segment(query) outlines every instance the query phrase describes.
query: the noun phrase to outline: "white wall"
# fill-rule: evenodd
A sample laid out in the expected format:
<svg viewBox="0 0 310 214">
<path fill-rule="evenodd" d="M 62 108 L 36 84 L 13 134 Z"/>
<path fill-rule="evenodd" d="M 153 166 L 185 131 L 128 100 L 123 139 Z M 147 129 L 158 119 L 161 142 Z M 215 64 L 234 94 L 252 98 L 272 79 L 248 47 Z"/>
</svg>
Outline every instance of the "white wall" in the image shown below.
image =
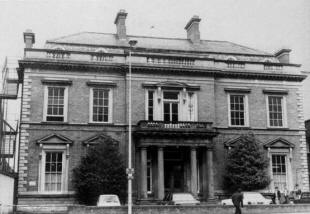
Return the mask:
<svg viewBox="0 0 310 214">
<path fill-rule="evenodd" d="M 13 204 L 14 183 L 14 178 L 4 175 L 0 173 L 0 213 L 5 214 L 10 212 L 11 210 L 12 212 Z"/>
</svg>

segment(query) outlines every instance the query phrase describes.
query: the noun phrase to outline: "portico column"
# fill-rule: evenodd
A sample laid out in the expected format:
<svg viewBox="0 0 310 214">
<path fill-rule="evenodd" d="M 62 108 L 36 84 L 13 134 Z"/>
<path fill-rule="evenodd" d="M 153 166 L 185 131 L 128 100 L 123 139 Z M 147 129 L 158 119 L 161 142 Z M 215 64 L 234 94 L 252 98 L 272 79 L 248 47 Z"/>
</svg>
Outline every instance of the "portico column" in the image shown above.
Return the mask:
<svg viewBox="0 0 310 214">
<path fill-rule="evenodd" d="M 207 161 L 208 177 L 208 195 L 207 200 L 214 200 L 214 181 L 213 164 L 213 150 L 208 148 L 207 151 Z"/>
<path fill-rule="evenodd" d="M 197 162 L 196 151 L 196 147 L 191 147 L 191 191 L 194 196 L 198 195 L 197 194 Z"/>
<path fill-rule="evenodd" d="M 147 197 L 147 148 L 145 147 L 141 147 L 140 153 L 141 157 L 141 175 L 141 197 L 142 199 L 146 199 Z"/>
<path fill-rule="evenodd" d="M 163 151 L 163 147 L 158 147 L 158 165 L 157 163 L 158 169 L 158 189 L 158 199 L 162 200 L 164 197 L 164 160 Z"/>
</svg>

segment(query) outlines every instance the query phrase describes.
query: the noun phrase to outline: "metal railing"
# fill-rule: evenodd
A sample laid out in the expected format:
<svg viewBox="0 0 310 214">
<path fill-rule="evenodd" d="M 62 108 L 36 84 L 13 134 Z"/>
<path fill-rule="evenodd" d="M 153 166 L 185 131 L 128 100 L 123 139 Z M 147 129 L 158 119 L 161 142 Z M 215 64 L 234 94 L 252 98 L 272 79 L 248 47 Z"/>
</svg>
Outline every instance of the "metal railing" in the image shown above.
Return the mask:
<svg viewBox="0 0 310 214">
<path fill-rule="evenodd" d="M 202 122 L 182 121 L 173 122 L 167 121 L 148 121 L 142 120 L 144 121 L 139 121 L 139 123 L 137 124 L 139 128 L 144 129 L 172 129 L 189 130 L 193 130 L 208 129 L 208 130 L 212 129 L 212 122 Z"/>
</svg>

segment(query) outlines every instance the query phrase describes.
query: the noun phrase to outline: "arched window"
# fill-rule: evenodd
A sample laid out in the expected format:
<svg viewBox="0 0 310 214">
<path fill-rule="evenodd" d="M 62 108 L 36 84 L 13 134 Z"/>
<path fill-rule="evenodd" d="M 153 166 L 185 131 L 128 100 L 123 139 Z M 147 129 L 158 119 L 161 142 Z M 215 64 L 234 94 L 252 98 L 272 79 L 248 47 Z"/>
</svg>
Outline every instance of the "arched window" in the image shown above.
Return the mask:
<svg viewBox="0 0 310 214">
<path fill-rule="evenodd" d="M 226 59 L 227 63 L 227 67 L 229 68 L 238 69 L 244 69 L 245 67 L 245 63 L 241 62 L 238 62 L 236 57 L 232 56 L 228 56 Z"/>
<path fill-rule="evenodd" d="M 111 61 L 113 60 L 113 56 L 109 55 L 107 50 L 103 48 L 99 48 L 95 50 L 95 54 L 92 55 L 91 58 L 92 61 Z"/>
<path fill-rule="evenodd" d="M 236 57 L 230 56 L 229 56 L 225 59 L 228 61 L 236 61 L 237 60 Z"/>
</svg>

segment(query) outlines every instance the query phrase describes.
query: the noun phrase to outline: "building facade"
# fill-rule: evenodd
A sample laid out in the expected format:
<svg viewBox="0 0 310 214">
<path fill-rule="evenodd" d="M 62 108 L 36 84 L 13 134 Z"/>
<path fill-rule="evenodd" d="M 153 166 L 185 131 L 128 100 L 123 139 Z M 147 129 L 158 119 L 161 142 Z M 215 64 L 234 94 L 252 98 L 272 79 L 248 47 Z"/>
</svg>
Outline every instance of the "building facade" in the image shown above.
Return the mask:
<svg viewBox="0 0 310 214">
<path fill-rule="evenodd" d="M 125 21 L 128 14 L 122 9 L 115 18 L 116 34 L 84 32 L 47 41 L 44 48 L 34 48 L 35 35 L 30 31 L 23 33 L 26 46 L 24 58 L 18 62 L 24 75 L 21 124 L 19 174 L 19 204 L 41 203 L 43 199 L 48 203 L 73 203 L 72 170 L 77 165 L 89 146 L 105 138 L 112 138 L 119 143 L 120 152 L 127 156 L 128 148 L 128 131 L 129 59 L 132 66 L 132 144 L 134 173 L 134 198 L 138 200 L 151 200 L 162 199 L 166 191 L 190 192 L 203 200 L 212 201 L 216 194 L 223 192 L 222 185 L 227 151 L 246 134 L 250 132 L 262 143 L 270 161 L 269 171 L 272 181 L 270 185 L 265 191 L 272 191 L 276 185 L 282 190 L 286 188 L 292 190 L 297 183 L 304 190 L 309 190 L 306 144 L 302 103 L 301 81 L 306 77 L 299 71 L 300 65 L 289 63 L 289 49 L 284 49 L 272 54 L 224 41 L 212 41 L 200 39 L 199 24 L 201 19 L 194 15 L 185 26 L 188 38 L 182 39 L 136 36 L 127 35 Z M 137 40 L 135 47 L 131 47 L 127 42 Z"/>
</svg>

